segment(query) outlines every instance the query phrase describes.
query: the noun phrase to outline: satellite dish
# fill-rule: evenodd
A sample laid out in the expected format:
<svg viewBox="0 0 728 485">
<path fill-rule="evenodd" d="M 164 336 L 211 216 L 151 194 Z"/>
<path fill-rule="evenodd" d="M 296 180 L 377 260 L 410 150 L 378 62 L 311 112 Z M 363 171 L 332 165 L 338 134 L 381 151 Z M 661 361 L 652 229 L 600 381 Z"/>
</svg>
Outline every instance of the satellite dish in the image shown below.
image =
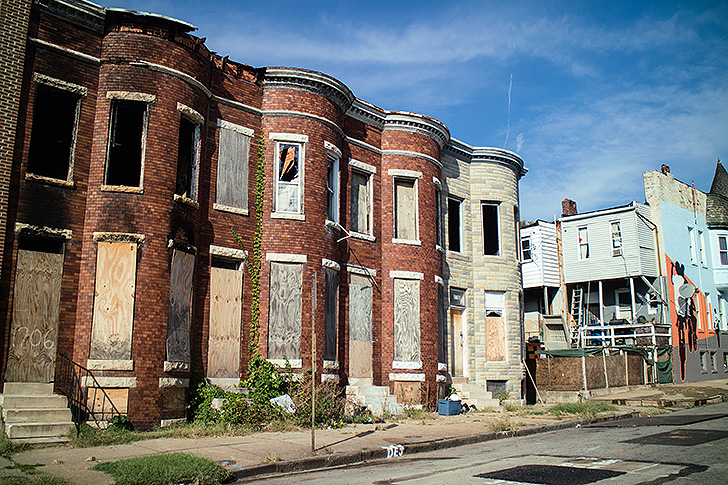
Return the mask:
<svg viewBox="0 0 728 485">
<path fill-rule="evenodd" d="M 696 288 L 692 284 L 686 283 L 680 286 L 678 290 L 679 295 L 685 298 L 690 298 L 695 294 Z"/>
</svg>

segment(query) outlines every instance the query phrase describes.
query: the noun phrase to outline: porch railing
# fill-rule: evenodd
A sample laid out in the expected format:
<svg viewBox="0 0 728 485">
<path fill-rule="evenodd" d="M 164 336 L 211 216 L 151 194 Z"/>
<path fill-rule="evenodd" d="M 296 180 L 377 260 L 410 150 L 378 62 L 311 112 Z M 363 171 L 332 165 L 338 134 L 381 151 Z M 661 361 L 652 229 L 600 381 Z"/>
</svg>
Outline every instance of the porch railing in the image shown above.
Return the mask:
<svg viewBox="0 0 728 485">
<path fill-rule="evenodd" d="M 110 419 L 115 416 L 121 415 L 111 399 L 96 379 L 92 372 L 72 360 L 65 353 L 59 352 L 59 371 L 55 381 L 56 391 L 67 397 L 72 416 L 72 420 L 76 426 L 77 433 L 79 433 L 81 424 L 92 420 L 97 428 L 102 429 L 106 428 Z"/>
<path fill-rule="evenodd" d="M 623 323 L 625 324 L 590 325 L 577 328 L 579 347 L 594 347 L 634 345 L 639 346 L 655 347 L 669 344 L 671 336 L 671 326 L 667 324 L 641 323 Z"/>
</svg>

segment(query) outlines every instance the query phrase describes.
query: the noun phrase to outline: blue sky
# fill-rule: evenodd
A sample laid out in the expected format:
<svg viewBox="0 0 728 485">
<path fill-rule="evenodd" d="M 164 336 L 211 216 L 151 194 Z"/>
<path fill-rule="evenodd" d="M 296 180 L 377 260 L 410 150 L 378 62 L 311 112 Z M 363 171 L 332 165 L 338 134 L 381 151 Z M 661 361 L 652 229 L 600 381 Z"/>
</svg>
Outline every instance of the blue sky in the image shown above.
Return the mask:
<svg viewBox="0 0 728 485">
<path fill-rule="evenodd" d="M 521 181 L 521 214 L 523 219 L 551 219 L 560 213 L 560 201 L 566 197 L 576 200 L 580 212 L 644 200 L 641 173 L 667 163 L 676 178 L 708 191 L 718 157 L 728 161 L 728 2 L 612 1 L 457 2 L 421 0 L 416 2 L 340 1 L 287 2 L 281 1 L 118 0 L 108 6 L 135 9 L 172 16 L 196 25 L 210 50 L 254 66 L 292 66 L 321 71 L 344 82 L 358 97 L 385 109 L 419 112 L 444 122 L 454 137 L 472 145 L 505 148 L 520 153 L 530 171 Z"/>
</svg>

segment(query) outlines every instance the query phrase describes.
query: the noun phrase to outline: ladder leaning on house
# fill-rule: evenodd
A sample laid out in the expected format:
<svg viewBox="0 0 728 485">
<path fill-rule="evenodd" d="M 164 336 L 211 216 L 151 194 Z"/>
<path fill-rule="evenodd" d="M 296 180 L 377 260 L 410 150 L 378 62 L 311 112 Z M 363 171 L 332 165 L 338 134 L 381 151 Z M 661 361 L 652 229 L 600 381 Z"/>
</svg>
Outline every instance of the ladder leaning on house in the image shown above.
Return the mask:
<svg viewBox="0 0 728 485">
<path fill-rule="evenodd" d="M 571 314 L 574 325 L 572 326 L 571 339 L 571 343 L 578 345 L 579 335 L 579 329 L 583 324 L 584 318 L 584 314 L 582 301 L 583 297 L 583 289 L 580 287 L 575 287 L 572 292 L 571 310 Z"/>
</svg>

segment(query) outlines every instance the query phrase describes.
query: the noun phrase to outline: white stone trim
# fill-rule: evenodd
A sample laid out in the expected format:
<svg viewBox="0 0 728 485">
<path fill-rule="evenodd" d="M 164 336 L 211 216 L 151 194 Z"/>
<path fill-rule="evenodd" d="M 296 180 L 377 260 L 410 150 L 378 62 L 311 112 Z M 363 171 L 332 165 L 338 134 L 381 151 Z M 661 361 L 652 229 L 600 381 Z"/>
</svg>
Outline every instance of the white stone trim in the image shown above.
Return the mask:
<svg viewBox="0 0 728 485">
<path fill-rule="evenodd" d="M 213 245 L 210 245 L 209 249 L 209 253 L 212 255 L 243 261 L 247 258 L 248 252 L 244 250 Z"/>
<path fill-rule="evenodd" d="M 189 118 L 193 121 L 199 124 L 204 124 L 204 118 L 199 112 L 192 108 L 179 102 L 177 104 L 177 110 L 184 115 Z"/>
<path fill-rule="evenodd" d="M 208 377 L 211 383 L 218 386 L 222 388 L 238 387 L 240 382 L 240 378 L 228 378 L 212 377 Z"/>
<path fill-rule="evenodd" d="M 291 368 L 295 368 L 297 369 L 302 368 L 303 364 L 302 363 L 302 359 L 265 359 L 269 362 L 276 366 L 281 368 L 285 368 L 288 363 Z"/>
<path fill-rule="evenodd" d="M 190 371 L 190 364 L 186 362 L 174 362 L 164 360 L 164 372 L 186 371 Z"/>
<path fill-rule="evenodd" d="M 140 234 L 128 233 L 106 232 L 93 232 L 93 240 L 96 242 L 131 242 L 139 244 L 144 244 L 146 241 L 146 235 Z"/>
<path fill-rule="evenodd" d="M 304 112 L 289 110 L 266 110 L 262 112 L 262 114 L 269 117 L 276 116 L 281 116 L 314 120 L 315 121 L 328 127 L 339 134 L 343 139 L 345 135 L 342 129 L 338 125 L 323 117 Z"/>
<path fill-rule="evenodd" d="M 391 270 L 389 273 L 389 277 L 393 279 L 395 278 L 417 280 L 423 280 L 424 276 L 422 272 L 405 271 L 395 270 Z"/>
<path fill-rule="evenodd" d="M 405 244 L 421 246 L 421 244 L 422 244 L 420 240 L 413 240 L 405 239 L 393 238 L 392 241 L 393 244 Z"/>
<path fill-rule="evenodd" d="M 437 374 L 436 377 L 436 382 L 446 382 L 446 376 L 445 376 L 441 374 Z"/>
<path fill-rule="evenodd" d="M 160 377 L 159 380 L 159 387 L 161 388 L 180 387 L 185 388 L 189 387 L 189 378 Z"/>
<path fill-rule="evenodd" d="M 435 283 L 441 286 L 444 286 L 445 284 L 444 280 L 441 276 L 437 275 L 434 275 L 434 279 Z"/>
<path fill-rule="evenodd" d="M 77 84 L 62 80 L 36 72 L 33 76 L 33 81 L 37 83 L 49 86 L 58 89 L 70 92 L 85 97 L 88 93 L 88 88 Z"/>
<path fill-rule="evenodd" d="M 438 362 L 438 368 L 437 366 L 438 371 L 447 372 L 448 370 L 447 364 L 446 363 Z"/>
<path fill-rule="evenodd" d="M 350 158 L 349 161 L 349 166 L 361 171 L 365 172 L 369 174 L 375 174 L 377 170 L 375 166 Z"/>
<path fill-rule="evenodd" d="M 199 209 L 199 202 L 196 201 L 188 197 L 178 194 L 174 194 L 173 197 L 174 201 L 180 203 L 184 203 L 182 204 L 188 205 L 196 209 Z"/>
<path fill-rule="evenodd" d="M 215 210 L 232 213 L 247 216 L 249 215 L 249 210 L 241 208 L 229 206 L 223 204 L 213 203 L 213 209 Z"/>
<path fill-rule="evenodd" d="M 221 119 L 217 119 L 217 127 L 220 128 L 229 130 L 234 131 L 248 137 L 253 137 L 254 133 L 254 130 L 231 122 Z"/>
<path fill-rule="evenodd" d="M 28 172 L 26 172 L 25 177 L 26 180 L 67 188 L 71 188 L 75 187 L 75 183 L 72 181 L 43 176 Z"/>
<path fill-rule="evenodd" d="M 347 272 L 349 272 L 365 276 L 376 277 L 376 270 L 357 265 L 351 264 L 347 264 Z"/>
<path fill-rule="evenodd" d="M 421 159 L 429 162 L 434 164 L 439 168 L 443 167 L 441 162 L 435 158 L 425 154 L 417 152 L 404 150 L 383 150 L 382 156 L 404 156 L 408 157 Z"/>
<path fill-rule="evenodd" d="M 103 184 L 99 187 L 101 192 L 118 192 L 123 193 L 144 194 L 144 187 L 127 186 L 115 185 L 109 185 Z"/>
<path fill-rule="evenodd" d="M 108 377 L 100 376 L 95 378 L 95 382 L 94 381 L 93 377 L 84 375 L 81 386 L 94 388 L 96 381 L 100 387 L 107 388 L 133 388 L 137 386 L 137 377 Z"/>
<path fill-rule="evenodd" d="M 441 190 L 442 188 L 442 184 L 440 180 L 438 178 L 433 176 L 432 178 L 433 182 L 436 186 L 437 188 Z"/>
<path fill-rule="evenodd" d="M 269 134 L 269 139 L 277 141 L 291 142 L 308 143 L 309 139 L 307 135 L 296 134 L 290 133 L 277 133 L 273 132 Z"/>
<path fill-rule="evenodd" d="M 331 382 L 338 383 L 340 379 L 338 374 L 321 374 L 321 382 Z"/>
<path fill-rule="evenodd" d="M 371 242 L 372 242 L 376 241 L 376 237 L 372 235 L 356 232 L 350 232 L 350 236 L 355 239 L 359 239 L 364 240 Z"/>
<path fill-rule="evenodd" d="M 270 217 L 273 219 L 283 219 L 296 220 L 305 221 L 305 214 L 286 212 L 272 212 Z"/>
<path fill-rule="evenodd" d="M 332 260 L 326 259 L 327 258 L 322 258 L 322 266 L 325 267 L 333 269 L 337 271 L 341 271 L 341 267 L 340 264 Z"/>
<path fill-rule="evenodd" d="M 382 150 L 372 145 L 365 142 L 352 137 L 346 136 L 345 138 L 348 143 L 369 151 L 381 156 L 382 154 Z"/>
<path fill-rule="evenodd" d="M 253 114 L 262 115 L 263 111 L 258 108 L 233 100 L 212 94 L 211 100 L 218 103 L 253 113 Z"/>
<path fill-rule="evenodd" d="M 422 369 L 422 361 L 396 361 L 396 360 L 392 362 L 392 369 Z"/>
<path fill-rule="evenodd" d="M 418 171 L 409 170 L 401 169 L 388 169 L 388 175 L 394 177 L 413 179 L 421 179 L 423 176 L 422 172 Z"/>
<path fill-rule="evenodd" d="M 23 223 L 15 222 L 15 231 L 17 235 L 25 234 L 58 238 L 68 240 L 72 240 L 72 230 L 66 229 L 55 228 L 44 226 L 39 226 Z"/>
<path fill-rule="evenodd" d="M 266 261 L 280 262 L 299 263 L 307 263 L 307 255 L 296 254 L 276 253 L 266 253 Z"/>
<path fill-rule="evenodd" d="M 211 91 L 199 81 L 191 76 L 183 72 L 163 65 L 142 61 L 134 61 L 129 64 L 136 67 L 141 67 L 173 76 L 202 91 L 209 99 L 212 95 Z"/>
<path fill-rule="evenodd" d="M 337 360 L 324 360 L 323 364 L 323 368 L 326 370 L 338 370 L 339 368 L 339 361 Z"/>
<path fill-rule="evenodd" d="M 116 91 L 109 91 L 105 94 L 107 99 L 118 100 L 134 101 L 138 101 L 148 103 L 154 103 L 156 100 L 156 96 L 152 94 L 142 93 L 138 92 Z"/>
<path fill-rule="evenodd" d="M 389 373 L 388 377 L 390 381 L 398 381 L 419 382 L 425 382 L 425 373 Z"/>
<path fill-rule="evenodd" d="M 29 37 L 28 39 L 31 43 L 46 49 L 49 49 L 84 62 L 99 66 L 101 64 L 101 60 L 99 58 L 74 50 L 49 42 L 33 37 Z"/>
<path fill-rule="evenodd" d="M 134 360 L 120 360 L 122 359 L 114 360 L 88 359 L 87 362 L 87 368 L 90 370 L 97 370 L 101 371 L 106 370 L 133 371 L 134 365 Z"/>
<path fill-rule="evenodd" d="M 187 422 L 187 418 L 171 418 L 169 419 L 161 419 L 160 422 L 160 427 L 165 428 L 163 427 L 175 426 L 173 425 L 183 424 Z"/>
<path fill-rule="evenodd" d="M 325 150 L 330 152 L 336 156 L 336 157 L 341 158 L 342 156 L 342 152 L 337 146 L 332 143 L 325 140 L 324 142 L 324 146 Z"/>
</svg>

